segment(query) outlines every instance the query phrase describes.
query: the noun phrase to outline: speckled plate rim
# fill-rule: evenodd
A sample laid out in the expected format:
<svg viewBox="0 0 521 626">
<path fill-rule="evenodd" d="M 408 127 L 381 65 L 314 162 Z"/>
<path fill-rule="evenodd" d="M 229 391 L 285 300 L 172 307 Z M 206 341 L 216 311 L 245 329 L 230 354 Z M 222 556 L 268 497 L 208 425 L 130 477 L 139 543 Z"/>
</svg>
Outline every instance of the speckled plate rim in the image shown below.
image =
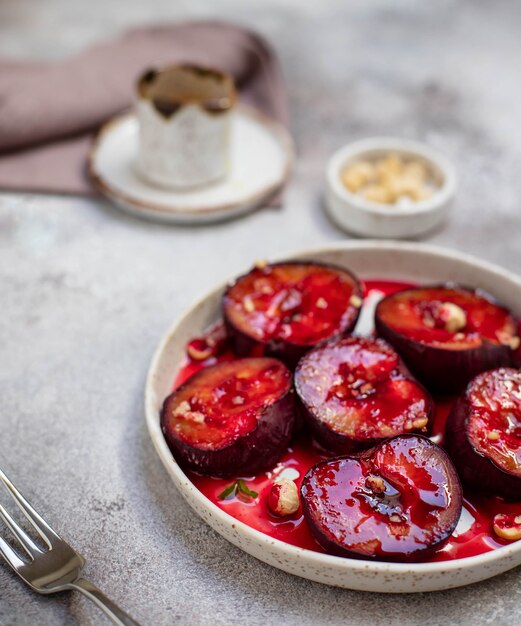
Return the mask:
<svg viewBox="0 0 521 626">
<path fill-rule="evenodd" d="M 92 184 L 100 193 L 124 210 L 140 217 L 160 221 L 180 224 L 207 223 L 231 219 L 248 213 L 268 201 L 282 189 L 290 177 L 294 161 L 294 145 L 291 136 L 285 127 L 251 107 L 242 104 L 237 106 L 237 111 L 255 120 L 275 136 L 285 156 L 285 161 L 278 180 L 259 191 L 238 201 L 210 207 L 185 207 L 173 206 L 169 207 L 151 202 L 144 202 L 131 194 L 114 187 L 102 174 L 97 167 L 97 155 L 102 143 L 115 127 L 136 116 L 135 111 L 128 111 L 113 117 L 103 124 L 96 134 L 87 158 L 87 173 Z"/>
<path fill-rule="evenodd" d="M 167 392 L 159 392 L 158 387 L 170 384 L 184 354 L 184 346 L 189 337 L 200 332 L 219 316 L 219 300 L 226 283 L 223 283 L 205 295 L 179 317 L 160 342 L 151 363 L 145 388 L 145 409 L 147 426 L 155 449 L 177 488 L 196 513 L 225 538 L 235 545 L 264 562 L 290 573 L 322 583 L 351 589 L 377 592 L 404 593 L 442 590 L 474 583 L 497 575 L 521 564 L 521 541 L 475 556 L 443 562 L 407 564 L 368 561 L 337 557 L 297 547 L 272 538 L 233 518 L 205 497 L 192 483 L 173 458 L 161 431 L 159 419 L 159 409 Z M 301 251 L 285 256 L 282 260 L 301 258 L 329 260 L 352 267 L 355 272 L 362 274 L 357 267 L 361 262 L 366 270 L 365 277 L 387 277 L 435 280 L 442 270 L 451 274 L 445 278 L 468 283 L 471 275 L 475 284 L 493 293 L 518 314 L 521 297 L 521 278 L 505 269 L 465 254 L 425 244 L 376 240 L 368 240 L 361 242 L 347 242 Z M 173 345 L 178 341 L 176 365 L 166 365 L 173 357 Z"/>
</svg>

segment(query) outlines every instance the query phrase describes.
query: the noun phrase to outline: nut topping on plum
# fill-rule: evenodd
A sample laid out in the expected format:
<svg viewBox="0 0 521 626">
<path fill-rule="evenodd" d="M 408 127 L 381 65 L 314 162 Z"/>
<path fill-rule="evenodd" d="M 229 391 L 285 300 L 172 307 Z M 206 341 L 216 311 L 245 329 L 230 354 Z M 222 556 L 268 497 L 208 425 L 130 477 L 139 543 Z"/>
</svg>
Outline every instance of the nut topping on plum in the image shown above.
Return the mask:
<svg viewBox="0 0 521 626">
<path fill-rule="evenodd" d="M 467 321 L 466 314 L 464 310 L 456 304 L 449 302 L 443 302 L 440 308 L 440 316 L 444 323 L 445 329 L 449 332 L 457 332 L 465 328 Z"/>
<path fill-rule="evenodd" d="M 457 333 L 463 330 L 467 324 L 467 317 L 465 311 L 459 306 L 451 302 L 428 301 L 430 302 L 420 302 L 417 306 L 420 311 L 423 322 L 428 328 L 432 328 L 443 329 L 450 333 Z"/>
<path fill-rule="evenodd" d="M 276 481 L 271 488 L 268 500 L 268 508 L 273 514 L 279 517 L 284 517 L 292 515 L 298 511 L 300 504 L 298 489 L 294 481 L 284 478 L 279 481 Z"/>
<path fill-rule="evenodd" d="M 516 541 L 521 539 L 521 515 L 505 514 L 499 514 L 494 517 L 493 525 L 493 529 L 497 536 L 508 541 Z"/>
<path fill-rule="evenodd" d="M 508 344 L 511 349 L 515 351 L 519 348 L 521 344 L 521 340 L 519 336 L 514 336 L 516 337 L 511 337 L 506 339 L 506 344 Z"/>
<path fill-rule="evenodd" d="M 385 492 L 386 486 L 385 481 L 381 477 L 370 474 L 366 479 L 365 482 L 366 487 L 370 489 L 373 493 L 380 494 Z"/>
</svg>

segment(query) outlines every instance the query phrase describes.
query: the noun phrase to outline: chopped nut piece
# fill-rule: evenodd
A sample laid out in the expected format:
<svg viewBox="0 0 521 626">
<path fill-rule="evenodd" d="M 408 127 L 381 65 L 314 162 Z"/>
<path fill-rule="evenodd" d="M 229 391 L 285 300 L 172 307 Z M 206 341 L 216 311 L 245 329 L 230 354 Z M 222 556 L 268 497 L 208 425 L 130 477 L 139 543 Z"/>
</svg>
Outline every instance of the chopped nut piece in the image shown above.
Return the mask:
<svg viewBox="0 0 521 626">
<path fill-rule="evenodd" d="M 494 517 L 493 524 L 493 529 L 496 535 L 508 541 L 515 541 L 521 539 L 521 516 L 515 516 L 511 514 L 498 514 Z"/>
<path fill-rule="evenodd" d="M 255 311 L 255 307 L 254 303 L 251 298 L 250 298 L 246 296 L 243 301 L 246 312 L 250 313 Z"/>
<path fill-rule="evenodd" d="M 380 494 L 384 493 L 386 489 L 386 486 L 384 481 L 381 477 L 371 474 L 366 477 L 365 484 L 369 489 L 375 493 Z"/>
<path fill-rule="evenodd" d="M 257 260 L 255 264 L 255 267 L 259 269 L 264 269 L 267 265 L 267 261 L 263 259 L 259 259 L 261 260 Z"/>
<path fill-rule="evenodd" d="M 407 420 L 404 425 L 404 430 L 408 431 L 413 429 L 413 424 L 412 420 Z"/>
<path fill-rule="evenodd" d="M 231 402 L 235 405 L 240 405 L 244 404 L 245 401 L 244 397 L 240 396 L 236 396 L 232 398 Z"/>
<path fill-rule="evenodd" d="M 202 423 L 205 421 L 205 417 L 203 413 L 196 411 L 191 411 L 183 415 L 185 418 L 196 423 Z"/>
<path fill-rule="evenodd" d="M 360 161 L 349 166 L 342 172 L 342 181 L 347 188 L 352 192 L 356 192 L 373 179 L 375 175 L 375 168 L 371 163 L 364 161 Z"/>
<path fill-rule="evenodd" d="M 391 173 L 395 175 L 402 174 L 403 162 L 400 156 L 396 153 L 390 153 L 385 157 L 376 161 L 376 169 L 380 176 Z"/>
<path fill-rule="evenodd" d="M 316 302 L 316 306 L 317 308 L 324 309 L 328 307 L 328 303 L 327 302 L 323 297 L 319 297 Z"/>
<path fill-rule="evenodd" d="M 467 321 L 466 313 L 462 308 L 455 304 L 450 302 L 445 302 L 441 304 L 440 312 L 440 316 L 445 325 L 445 329 L 449 332 L 457 332 L 465 328 Z"/>
<path fill-rule="evenodd" d="M 363 301 L 361 297 L 357 295 L 352 295 L 349 301 L 351 306 L 358 308 L 362 306 Z"/>
<path fill-rule="evenodd" d="M 416 179 L 423 184 L 427 178 L 427 169 L 423 162 L 417 161 L 410 161 L 405 163 L 403 167 L 403 173 L 404 177 Z"/>
<path fill-rule="evenodd" d="M 210 341 L 200 340 L 202 341 L 193 341 L 188 344 L 186 348 L 186 352 L 191 359 L 197 361 L 203 361 L 209 358 L 213 355 L 214 351 L 215 341 L 214 345 L 210 345 Z"/>
<path fill-rule="evenodd" d="M 191 407 L 189 403 L 186 401 L 182 401 L 176 408 L 174 411 L 173 415 L 176 416 L 183 416 L 189 412 L 191 411 Z"/>
<path fill-rule="evenodd" d="M 389 520 L 394 523 L 401 523 L 403 520 L 401 516 L 398 514 L 394 513 L 390 515 Z"/>
<path fill-rule="evenodd" d="M 424 418 L 419 418 L 415 419 L 412 423 L 413 428 L 418 430 L 422 430 L 423 429 L 427 426 L 428 422 L 428 418 L 426 417 L 422 417 Z"/>
<path fill-rule="evenodd" d="M 388 189 L 380 185 L 371 185 L 366 187 L 363 194 L 366 200 L 377 203 L 382 204 L 387 204 L 392 202 L 392 197 Z"/>
<path fill-rule="evenodd" d="M 359 387 L 359 391 L 363 394 L 367 394 L 373 391 L 374 389 L 373 385 L 372 385 L 369 383 L 365 383 Z"/>
<path fill-rule="evenodd" d="M 496 431 L 488 431 L 487 434 L 487 439 L 491 441 L 495 441 L 499 440 L 500 436 L 500 434 Z"/>
<path fill-rule="evenodd" d="M 298 490 L 294 481 L 287 479 L 283 479 L 273 484 L 268 498 L 268 507 L 273 514 L 282 517 L 294 514 L 298 511 L 300 504 Z"/>
</svg>

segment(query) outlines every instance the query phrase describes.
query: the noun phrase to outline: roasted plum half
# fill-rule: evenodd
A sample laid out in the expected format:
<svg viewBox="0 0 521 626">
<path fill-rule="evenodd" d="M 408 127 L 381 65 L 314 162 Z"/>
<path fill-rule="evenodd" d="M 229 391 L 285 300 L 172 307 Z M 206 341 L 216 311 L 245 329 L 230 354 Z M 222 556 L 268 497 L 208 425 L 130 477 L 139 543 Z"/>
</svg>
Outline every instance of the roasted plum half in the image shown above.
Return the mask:
<svg viewBox="0 0 521 626">
<path fill-rule="evenodd" d="M 224 319 L 234 351 L 240 356 L 250 355 L 257 350 L 264 354 L 275 356 L 293 366 L 304 353 L 314 346 L 332 337 L 346 333 L 353 329 L 357 321 L 362 303 L 362 286 L 349 271 L 339 267 L 312 262 L 295 262 L 266 265 L 260 264 L 229 286 L 224 295 L 223 304 Z"/>
<path fill-rule="evenodd" d="M 458 522 L 462 507 L 462 493 L 456 470 L 445 451 L 425 437 L 414 435 L 400 435 L 362 453 L 321 462 L 310 469 L 301 484 L 301 497 L 304 515 L 315 538 L 328 553 L 341 556 L 388 561 L 416 561 L 425 559 L 435 550 L 441 547 L 452 534 Z"/>
<path fill-rule="evenodd" d="M 269 469 L 275 464 L 286 449 L 291 437 L 294 423 L 294 398 L 291 373 L 283 363 L 273 358 L 248 358 L 217 364 L 201 370 L 191 377 L 165 400 L 161 415 L 162 430 L 168 444 L 177 460 L 187 468 L 203 474 L 218 476 L 252 475 Z"/>
<path fill-rule="evenodd" d="M 295 372 L 295 386 L 297 397 L 297 405 L 315 440 L 324 448 L 335 453 L 346 453 L 372 446 L 383 439 L 410 432 L 427 433 L 433 409 L 433 402 L 427 390 L 408 374 L 395 350 L 382 339 L 346 336 L 328 342 L 307 353 L 300 361 Z"/>
<path fill-rule="evenodd" d="M 446 425 L 446 446 L 455 463 L 463 482 L 478 490 L 516 500 L 521 500 L 521 371 L 511 368 L 499 368 L 479 375 L 469 384 L 465 392 L 454 405 L 448 417 Z"/>
<path fill-rule="evenodd" d="M 496 302 L 488 295 L 478 290 L 472 290 L 453 285 L 409 289 L 392 294 L 380 301 L 376 309 L 375 322 L 377 333 L 389 342 L 398 351 L 413 374 L 430 389 L 440 394 L 449 394 L 461 391 L 474 376 L 485 370 L 512 364 L 514 354 L 520 343 L 516 320 L 507 309 Z"/>
</svg>

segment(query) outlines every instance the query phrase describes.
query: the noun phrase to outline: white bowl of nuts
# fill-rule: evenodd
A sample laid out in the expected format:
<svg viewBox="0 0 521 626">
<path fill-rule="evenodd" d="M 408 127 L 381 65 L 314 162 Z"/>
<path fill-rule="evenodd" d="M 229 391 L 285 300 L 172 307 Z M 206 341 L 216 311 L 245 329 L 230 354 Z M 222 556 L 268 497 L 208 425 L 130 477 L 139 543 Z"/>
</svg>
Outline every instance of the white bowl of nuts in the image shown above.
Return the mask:
<svg viewBox="0 0 521 626">
<path fill-rule="evenodd" d="M 421 235 L 439 225 L 445 218 L 456 191 L 457 181 L 455 170 L 449 161 L 435 150 L 424 144 L 410 140 L 387 138 L 371 138 L 346 145 L 332 156 L 327 167 L 327 181 L 326 204 L 330 216 L 342 228 L 355 235 L 385 238 L 403 238 Z"/>
</svg>

